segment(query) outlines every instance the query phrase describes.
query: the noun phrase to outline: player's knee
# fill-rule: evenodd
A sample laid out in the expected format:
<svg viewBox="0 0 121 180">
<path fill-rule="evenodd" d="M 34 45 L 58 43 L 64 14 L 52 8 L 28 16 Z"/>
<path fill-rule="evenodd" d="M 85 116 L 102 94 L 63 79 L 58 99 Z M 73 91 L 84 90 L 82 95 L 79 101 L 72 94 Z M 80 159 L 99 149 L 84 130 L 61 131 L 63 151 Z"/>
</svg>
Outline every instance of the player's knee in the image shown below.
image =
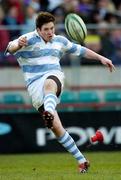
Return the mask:
<svg viewBox="0 0 121 180">
<path fill-rule="evenodd" d="M 44 88 L 45 92 L 49 92 L 47 91 L 52 92 L 50 91 L 55 92 L 57 91 L 57 87 L 56 83 L 52 80 L 51 79 L 47 79 L 44 84 Z"/>
</svg>

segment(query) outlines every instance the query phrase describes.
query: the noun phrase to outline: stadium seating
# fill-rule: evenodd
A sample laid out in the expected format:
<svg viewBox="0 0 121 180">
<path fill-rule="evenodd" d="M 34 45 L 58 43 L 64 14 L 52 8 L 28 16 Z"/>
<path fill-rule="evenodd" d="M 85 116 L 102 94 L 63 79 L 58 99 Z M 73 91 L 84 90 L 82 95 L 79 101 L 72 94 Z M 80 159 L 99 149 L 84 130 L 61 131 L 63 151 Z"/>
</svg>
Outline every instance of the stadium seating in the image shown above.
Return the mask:
<svg viewBox="0 0 121 180">
<path fill-rule="evenodd" d="M 95 106 L 87 105 L 87 103 L 96 103 L 100 102 L 100 98 L 97 92 L 95 91 L 89 91 L 91 90 L 83 91 L 75 91 L 67 90 L 63 92 L 61 98 L 61 103 L 63 104 L 67 104 L 68 102 L 68 106 L 63 106 L 64 108 L 62 109 L 69 111 L 74 111 L 72 110 L 79 111 L 87 111 L 94 110 L 95 108 Z M 80 105 L 78 104 L 81 103 Z"/>
<path fill-rule="evenodd" d="M 23 104 L 24 103 L 24 99 L 22 95 L 20 94 L 16 94 L 6 93 L 8 94 L 4 94 L 3 97 L 3 102 L 6 104 Z"/>
<path fill-rule="evenodd" d="M 61 111 L 74 111 L 75 107 L 74 108 L 73 104 L 78 102 L 78 92 L 76 91 L 66 90 L 62 93 L 61 98 L 61 102 L 62 108 L 58 110 Z M 68 102 L 68 106 L 67 104 Z M 65 103 L 65 107 L 64 105 Z"/>
<path fill-rule="evenodd" d="M 118 103 L 121 103 L 121 93 L 119 89 L 119 91 L 117 90 L 109 90 L 105 92 L 104 95 L 104 101 L 108 103 L 112 103 L 107 106 L 107 107 L 101 109 L 104 110 L 121 110 L 121 105 Z"/>
<path fill-rule="evenodd" d="M 104 95 L 104 98 L 106 102 L 121 102 L 121 91 L 113 90 L 109 90 L 111 91 L 106 91 Z"/>
<path fill-rule="evenodd" d="M 74 91 L 67 90 L 63 92 L 61 96 L 61 102 L 64 103 L 74 103 L 78 101 L 78 93 Z"/>
<path fill-rule="evenodd" d="M 100 99 L 98 93 L 95 91 L 80 91 L 79 94 L 79 101 L 83 103 L 93 103 L 96 102 L 94 103 L 100 102 Z"/>
</svg>

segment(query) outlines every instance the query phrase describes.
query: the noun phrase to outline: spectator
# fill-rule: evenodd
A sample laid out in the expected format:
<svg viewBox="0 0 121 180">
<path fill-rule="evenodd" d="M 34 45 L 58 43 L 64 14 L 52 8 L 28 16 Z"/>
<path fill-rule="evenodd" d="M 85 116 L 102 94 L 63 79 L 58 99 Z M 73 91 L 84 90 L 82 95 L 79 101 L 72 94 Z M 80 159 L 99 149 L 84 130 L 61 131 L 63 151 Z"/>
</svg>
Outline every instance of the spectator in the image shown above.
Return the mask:
<svg viewBox="0 0 121 180">
<path fill-rule="evenodd" d="M 89 22 L 90 20 L 90 15 L 92 11 L 94 8 L 94 2 L 93 4 L 92 0 L 81 0 L 79 6 L 79 15 L 80 13 L 81 17 L 84 17 L 82 18 L 86 21 L 84 22 Z"/>
<path fill-rule="evenodd" d="M 95 2 L 97 3 L 96 4 L 93 12 L 92 13 L 92 19 L 94 23 L 99 23 L 104 20 L 106 15 L 108 14 L 106 13 L 114 13 L 115 11 L 115 7 L 113 3 L 109 0 L 99 0 Z"/>
<path fill-rule="evenodd" d="M 53 13 L 56 18 L 56 33 L 59 34 L 65 34 L 65 30 L 63 25 L 64 21 L 65 16 L 64 18 L 65 10 L 64 8 L 60 6 L 61 7 L 56 8 L 53 12 Z"/>
<path fill-rule="evenodd" d="M 48 9 L 51 13 L 53 11 L 61 5 L 62 5 L 63 1 L 64 0 L 48 0 L 49 1 L 48 8 Z"/>
<path fill-rule="evenodd" d="M 98 31 L 97 32 L 100 37 L 101 42 L 103 51 L 103 55 L 110 58 L 114 55 L 115 51 L 115 47 L 113 43 L 111 42 L 110 38 L 110 34 L 108 25 L 110 25 L 105 21 L 103 21 L 99 23 L 98 26 Z M 113 48 L 113 52 L 112 50 Z"/>
<path fill-rule="evenodd" d="M 107 13 L 104 19 L 106 20 L 104 21 L 106 21 L 111 25 L 115 27 L 115 25 L 117 25 L 119 21 L 119 17 L 115 14 L 111 13 Z"/>
<path fill-rule="evenodd" d="M 41 10 L 44 11 L 48 11 L 49 1 L 50 0 L 39 0 L 41 6 Z"/>
<path fill-rule="evenodd" d="M 85 46 L 90 49 L 94 51 L 99 54 L 103 55 L 102 47 L 101 40 L 99 36 L 95 34 L 91 35 L 88 35 L 86 39 L 85 40 Z M 91 60 L 91 61 L 87 59 L 83 58 L 81 61 L 81 64 L 85 65 L 83 64 L 90 65 L 97 65 L 101 64 L 101 63 L 97 61 L 95 63 L 95 60 Z"/>
<path fill-rule="evenodd" d="M 10 40 L 9 34 L 8 30 L 4 29 L 3 18 L 4 20 L 4 13 L 0 5 L 0 25 L 2 25 L 3 29 L 1 27 L 0 32 L 0 63 L 1 61 L 5 61 L 4 57 L 5 59 L 4 55 L 4 51 L 7 45 Z"/>
<path fill-rule="evenodd" d="M 120 65 L 121 67 L 121 46 L 117 48 L 114 54 L 111 58 L 112 61 L 114 65 Z"/>
<path fill-rule="evenodd" d="M 111 31 L 111 34 L 110 38 L 112 43 L 114 44 L 115 48 L 117 48 L 121 47 L 121 29 L 114 29 Z"/>
<path fill-rule="evenodd" d="M 19 24 L 23 24 L 24 20 L 24 9 L 23 0 L 4 0 L 6 1 L 2 0 L 2 3 L 1 1 L 4 10 L 5 10 L 6 15 L 12 7 L 16 7 L 17 11 L 17 15 L 16 19 Z"/>
<path fill-rule="evenodd" d="M 6 25 L 10 25 L 12 28 L 16 28 L 13 26 L 19 25 L 19 23 L 17 19 L 18 15 L 18 8 L 17 10 L 16 6 L 14 6 L 10 8 L 4 20 L 4 24 Z M 13 29 L 9 31 L 10 33 L 10 37 L 12 40 L 15 39 L 19 34 L 20 36 L 20 30 L 18 29 Z"/>
<path fill-rule="evenodd" d="M 102 48 L 101 45 L 100 37 L 97 35 L 88 35 L 85 40 L 85 46 L 90 49 L 98 53 L 100 52 Z"/>
<path fill-rule="evenodd" d="M 26 14 L 25 23 L 24 24 L 26 29 L 23 29 L 21 32 L 21 34 L 23 34 L 33 31 L 35 28 L 35 20 L 37 15 L 38 7 L 37 8 L 36 4 L 32 3 L 30 4 L 26 7 Z"/>
<path fill-rule="evenodd" d="M 80 6 L 79 0 L 70 0 L 72 1 L 68 0 L 64 0 L 63 7 L 65 8 L 66 14 L 71 13 L 69 12 L 79 13 L 79 4 Z"/>
</svg>

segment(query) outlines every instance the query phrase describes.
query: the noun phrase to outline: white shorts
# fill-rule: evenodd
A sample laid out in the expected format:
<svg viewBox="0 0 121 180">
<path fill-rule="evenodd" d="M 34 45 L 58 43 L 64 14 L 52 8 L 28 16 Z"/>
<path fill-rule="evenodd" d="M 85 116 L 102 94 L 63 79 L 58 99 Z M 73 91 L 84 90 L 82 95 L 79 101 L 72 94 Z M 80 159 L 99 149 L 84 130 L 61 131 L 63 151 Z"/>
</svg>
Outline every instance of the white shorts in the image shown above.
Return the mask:
<svg viewBox="0 0 121 180">
<path fill-rule="evenodd" d="M 44 88 L 44 83 L 48 76 L 53 75 L 55 75 L 60 81 L 62 85 L 62 89 L 63 89 L 64 83 L 64 73 L 60 71 L 56 70 L 54 71 L 50 71 L 52 72 L 46 73 L 46 74 L 41 77 L 43 78 L 38 79 L 31 84 L 29 85 L 28 89 L 29 95 L 30 95 L 32 99 L 32 103 L 34 107 L 38 110 L 39 107 L 42 106 L 44 97 L 44 93 L 43 86 Z M 60 102 L 60 98 L 58 96 L 58 103 Z"/>
</svg>

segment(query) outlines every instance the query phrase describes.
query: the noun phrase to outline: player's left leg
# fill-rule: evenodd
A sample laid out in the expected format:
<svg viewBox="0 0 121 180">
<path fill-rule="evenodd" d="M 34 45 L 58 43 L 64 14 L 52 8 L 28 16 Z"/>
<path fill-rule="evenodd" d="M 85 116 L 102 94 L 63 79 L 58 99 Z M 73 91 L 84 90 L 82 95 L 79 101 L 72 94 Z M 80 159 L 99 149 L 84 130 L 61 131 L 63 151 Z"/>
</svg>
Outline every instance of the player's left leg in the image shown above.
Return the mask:
<svg viewBox="0 0 121 180">
<path fill-rule="evenodd" d="M 63 127 L 57 112 L 55 110 L 53 117 L 54 117 L 52 122 L 52 126 L 51 129 L 55 135 L 58 141 L 68 152 L 72 154 L 73 157 L 77 160 L 78 164 L 79 172 L 82 173 L 88 172 L 87 171 L 89 166 L 89 162 L 80 151 L 75 143 L 73 139 L 69 134 L 64 128 L 65 127 Z M 44 108 L 42 107 L 40 107 L 39 110 L 40 113 L 43 114 Z"/>
<path fill-rule="evenodd" d="M 53 126 L 52 130 L 57 138 L 58 142 L 70 153 L 72 154 L 72 155 L 77 161 L 79 165 L 78 168 L 79 166 L 79 172 L 83 173 L 87 172 L 89 166 L 89 162 L 80 151 L 77 146 L 74 140 L 69 134 L 63 127 L 59 117 L 56 111 L 54 114 L 54 117 Z"/>
</svg>

